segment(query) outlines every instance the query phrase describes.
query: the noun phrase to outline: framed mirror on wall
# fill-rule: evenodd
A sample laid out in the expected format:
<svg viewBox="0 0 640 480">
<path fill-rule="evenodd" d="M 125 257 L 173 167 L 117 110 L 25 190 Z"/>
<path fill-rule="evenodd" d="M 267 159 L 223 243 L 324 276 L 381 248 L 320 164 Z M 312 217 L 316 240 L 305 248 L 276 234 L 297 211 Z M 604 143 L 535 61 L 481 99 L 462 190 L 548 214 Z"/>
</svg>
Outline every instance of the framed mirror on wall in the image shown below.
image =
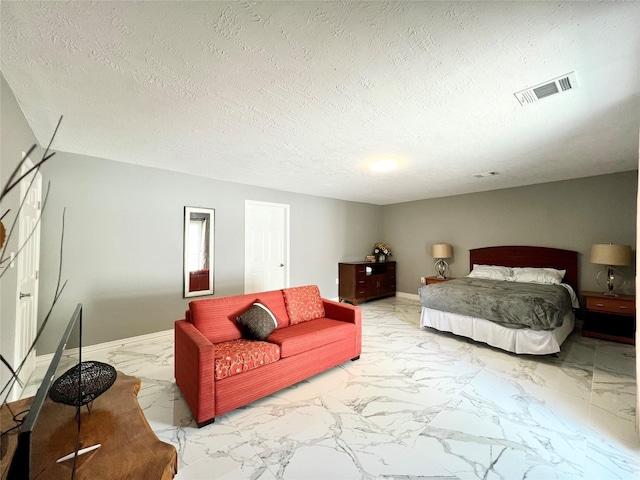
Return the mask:
<svg viewBox="0 0 640 480">
<path fill-rule="evenodd" d="M 184 212 L 184 297 L 211 295 L 214 293 L 214 249 L 215 213 L 214 209 L 194 207 L 185 207 Z"/>
</svg>

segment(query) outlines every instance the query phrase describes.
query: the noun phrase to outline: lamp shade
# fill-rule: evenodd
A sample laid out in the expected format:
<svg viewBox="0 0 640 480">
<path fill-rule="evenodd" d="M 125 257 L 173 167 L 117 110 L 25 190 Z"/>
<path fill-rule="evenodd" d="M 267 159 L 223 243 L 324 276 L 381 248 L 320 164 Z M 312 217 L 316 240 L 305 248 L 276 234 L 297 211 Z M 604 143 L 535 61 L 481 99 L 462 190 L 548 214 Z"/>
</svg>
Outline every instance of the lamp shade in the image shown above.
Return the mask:
<svg viewBox="0 0 640 480">
<path fill-rule="evenodd" d="M 594 244 L 591 249 L 590 262 L 595 264 L 624 266 L 625 265 L 630 265 L 632 260 L 632 251 L 631 246 L 625 245 L 603 244 Z"/>
<path fill-rule="evenodd" d="M 432 257 L 437 259 L 448 258 L 452 257 L 452 249 L 451 245 L 447 244 L 434 244 L 431 248 L 431 253 Z"/>
</svg>

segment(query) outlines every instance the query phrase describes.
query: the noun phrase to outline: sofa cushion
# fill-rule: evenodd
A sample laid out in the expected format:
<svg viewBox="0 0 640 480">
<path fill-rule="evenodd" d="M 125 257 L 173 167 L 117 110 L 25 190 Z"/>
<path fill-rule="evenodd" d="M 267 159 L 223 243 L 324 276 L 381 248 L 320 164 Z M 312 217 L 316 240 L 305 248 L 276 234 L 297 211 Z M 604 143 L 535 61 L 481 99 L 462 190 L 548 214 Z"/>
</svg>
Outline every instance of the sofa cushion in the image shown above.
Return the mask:
<svg viewBox="0 0 640 480">
<path fill-rule="evenodd" d="M 279 360 L 281 350 L 278 345 L 266 342 L 241 339 L 218 343 L 215 347 L 214 360 L 215 358 L 215 379 L 220 380 Z"/>
<path fill-rule="evenodd" d="M 264 305 L 259 302 L 254 302 L 249 309 L 237 317 L 237 320 L 240 325 L 244 338 L 261 341 L 265 340 L 272 331 L 278 326 L 276 318 L 270 310 Z"/>
<path fill-rule="evenodd" d="M 325 317 L 324 306 L 317 286 L 312 285 L 310 286 L 298 287 L 283 289 L 282 291 L 287 311 L 291 325 L 293 325 L 315 319 Z"/>
<path fill-rule="evenodd" d="M 189 307 L 190 312 L 189 319 L 198 330 L 212 343 L 218 343 L 242 338 L 242 333 L 237 323 L 236 318 L 245 311 L 257 300 L 268 307 L 275 316 L 280 327 L 289 325 L 289 320 L 281 290 L 265 292 L 257 294 L 252 294 L 197 300 L 190 302 Z"/>
<path fill-rule="evenodd" d="M 321 346 L 335 342 L 355 335 L 355 324 L 326 318 L 320 318 L 293 325 L 287 328 L 274 330 L 267 338 L 267 341 L 279 345 L 281 358 L 292 356 L 312 349 Z"/>
</svg>

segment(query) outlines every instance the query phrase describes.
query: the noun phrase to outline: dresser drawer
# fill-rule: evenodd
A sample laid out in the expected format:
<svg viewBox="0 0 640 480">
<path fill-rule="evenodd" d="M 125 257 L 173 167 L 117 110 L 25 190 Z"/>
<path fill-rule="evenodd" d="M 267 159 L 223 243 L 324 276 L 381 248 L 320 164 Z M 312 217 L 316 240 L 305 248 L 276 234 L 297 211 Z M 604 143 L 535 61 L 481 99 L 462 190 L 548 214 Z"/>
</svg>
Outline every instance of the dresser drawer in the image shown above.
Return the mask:
<svg viewBox="0 0 640 480">
<path fill-rule="evenodd" d="M 635 315 L 635 303 L 633 300 L 619 299 L 614 297 L 610 298 L 602 298 L 586 297 L 586 309 L 592 311 L 597 311 L 616 314 L 627 315 Z"/>
</svg>

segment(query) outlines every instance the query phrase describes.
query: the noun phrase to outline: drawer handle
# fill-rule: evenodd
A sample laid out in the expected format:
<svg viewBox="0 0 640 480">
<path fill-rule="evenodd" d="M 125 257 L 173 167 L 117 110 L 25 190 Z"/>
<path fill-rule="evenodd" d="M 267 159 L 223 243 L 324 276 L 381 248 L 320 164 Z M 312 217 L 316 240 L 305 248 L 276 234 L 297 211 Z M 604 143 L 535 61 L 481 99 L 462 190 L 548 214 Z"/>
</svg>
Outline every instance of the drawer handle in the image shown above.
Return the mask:
<svg viewBox="0 0 640 480">
<path fill-rule="evenodd" d="M 628 307 L 626 306 L 619 306 L 619 309 L 628 309 Z"/>
<path fill-rule="evenodd" d="M 605 306 L 604 305 L 603 303 L 596 303 L 596 306 L 601 307 Z"/>
</svg>

